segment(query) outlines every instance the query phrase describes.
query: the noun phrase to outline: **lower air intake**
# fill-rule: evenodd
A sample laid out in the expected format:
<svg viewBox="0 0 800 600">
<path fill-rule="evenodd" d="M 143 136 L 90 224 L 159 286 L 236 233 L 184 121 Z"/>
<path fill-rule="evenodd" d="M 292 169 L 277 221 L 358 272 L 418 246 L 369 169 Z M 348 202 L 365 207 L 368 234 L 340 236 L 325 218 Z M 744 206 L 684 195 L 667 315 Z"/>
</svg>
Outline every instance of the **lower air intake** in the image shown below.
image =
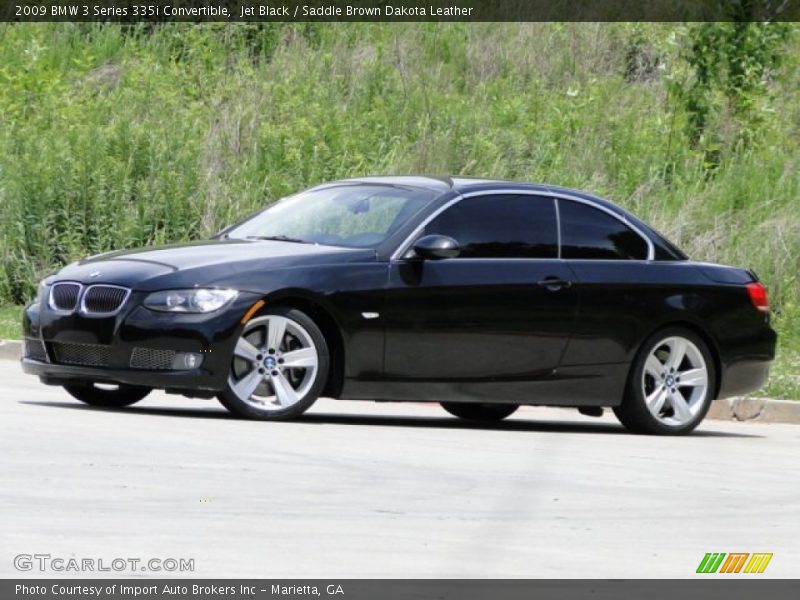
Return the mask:
<svg viewBox="0 0 800 600">
<path fill-rule="evenodd" d="M 111 356 L 111 350 L 110 346 L 94 344 L 52 343 L 52 348 L 55 362 L 62 364 L 88 366 L 101 367 L 105 367 L 110 364 Z"/>
<path fill-rule="evenodd" d="M 173 369 L 176 352 L 172 350 L 152 349 L 137 347 L 132 352 L 130 363 L 131 368 L 150 370 L 169 370 Z"/>
</svg>

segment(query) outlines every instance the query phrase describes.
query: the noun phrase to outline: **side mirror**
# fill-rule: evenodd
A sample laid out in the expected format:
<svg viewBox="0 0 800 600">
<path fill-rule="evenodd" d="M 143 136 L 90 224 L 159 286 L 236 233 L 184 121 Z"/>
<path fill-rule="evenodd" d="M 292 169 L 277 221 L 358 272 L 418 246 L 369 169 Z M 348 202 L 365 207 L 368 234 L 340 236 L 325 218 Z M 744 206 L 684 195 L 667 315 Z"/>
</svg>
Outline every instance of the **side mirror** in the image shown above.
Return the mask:
<svg viewBox="0 0 800 600">
<path fill-rule="evenodd" d="M 442 235 L 427 235 L 417 240 L 412 247 L 416 256 L 423 259 L 432 259 L 432 260 L 457 257 L 460 253 L 460 248 L 458 242 L 452 238 Z"/>
</svg>

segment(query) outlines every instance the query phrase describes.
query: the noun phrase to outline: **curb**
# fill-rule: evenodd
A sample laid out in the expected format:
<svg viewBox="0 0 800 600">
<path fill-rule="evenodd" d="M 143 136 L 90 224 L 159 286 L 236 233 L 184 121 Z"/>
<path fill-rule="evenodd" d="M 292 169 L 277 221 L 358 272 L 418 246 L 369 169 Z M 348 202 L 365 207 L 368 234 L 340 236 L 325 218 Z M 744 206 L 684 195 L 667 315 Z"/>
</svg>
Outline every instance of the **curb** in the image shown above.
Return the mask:
<svg viewBox="0 0 800 600">
<path fill-rule="evenodd" d="M 22 355 L 22 342 L 11 340 L 0 340 L 0 359 L 16 360 L 20 360 Z"/>
<path fill-rule="evenodd" d="M 789 423 L 800 424 L 800 401 L 779 400 L 760 398 L 739 397 L 713 401 L 706 418 L 718 420 L 731 420 L 743 422 L 776 423 Z M 15 360 L 20 360 L 22 355 L 22 342 L 13 340 L 0 340 L 0 359 Z"/>
<path fill-rule="evenodd" d="M 766 423 L 800 423 L 800 401 L 778 400 L 763 398 L 740 397 L 714 401 L 708 413 L 707 418 L 722 420 L 729 420 Z"/>
</svg>

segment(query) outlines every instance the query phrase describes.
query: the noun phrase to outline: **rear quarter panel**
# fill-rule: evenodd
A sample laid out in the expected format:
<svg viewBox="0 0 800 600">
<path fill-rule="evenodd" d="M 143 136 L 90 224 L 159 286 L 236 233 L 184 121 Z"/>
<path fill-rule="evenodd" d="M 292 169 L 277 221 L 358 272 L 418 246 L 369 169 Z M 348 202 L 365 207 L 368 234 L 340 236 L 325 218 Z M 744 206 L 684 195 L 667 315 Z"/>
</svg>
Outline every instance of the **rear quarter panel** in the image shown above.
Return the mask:
<svg viewBox="0 0 800 600">
<path fill-rule="evenodd" d="M 575 330 L 562 360 L 562 365 L 613 364 L 632 362 L 645 339 L 657 330 L 672 324 L 682 324 L 696 330 L 704 336 L 718 359 L 718 370 L 724 386 L 726 375 L 739 364 L 770 361 L 774 358 L 776 336 L 769 324 L 769 316 L 759 312 L 752 306 L 745 285 L 754 278 L 742 269 L 682 261 L 677 262 L 617 261 L 570 261 L 580 292 L 580 301 Z"/>
</svg>

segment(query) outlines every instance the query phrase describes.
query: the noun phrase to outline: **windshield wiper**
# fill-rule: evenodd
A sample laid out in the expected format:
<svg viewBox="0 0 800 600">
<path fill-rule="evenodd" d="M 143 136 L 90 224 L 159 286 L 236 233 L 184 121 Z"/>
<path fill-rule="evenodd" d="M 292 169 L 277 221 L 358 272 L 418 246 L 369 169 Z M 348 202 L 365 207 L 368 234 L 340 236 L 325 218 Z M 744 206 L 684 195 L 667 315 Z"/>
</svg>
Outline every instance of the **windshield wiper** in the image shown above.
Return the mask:
<svg viewBox="0 0 800 600">
<path fill-rule="evenodd" d="M 264 240 L 271 241 L 281 241 L 293 243 L 310 244 L 314 243 L 306 240 L 283 235 L 275 235 L 273 236 L 246 236 L 246 239 Z"/>
</svg>

